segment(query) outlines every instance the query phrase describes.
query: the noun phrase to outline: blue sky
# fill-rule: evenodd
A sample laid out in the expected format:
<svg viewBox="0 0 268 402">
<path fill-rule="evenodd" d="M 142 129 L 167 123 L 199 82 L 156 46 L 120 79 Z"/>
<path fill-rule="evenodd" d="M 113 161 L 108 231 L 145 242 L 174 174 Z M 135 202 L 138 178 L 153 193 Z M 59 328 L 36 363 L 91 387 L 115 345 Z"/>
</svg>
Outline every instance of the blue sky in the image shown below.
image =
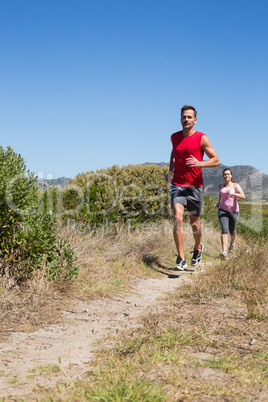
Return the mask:
<svg viewBox="0 0 268 402">
<path fill-rule="evenodd" d="M 108 167 L 116 164 L 120 166 L 148 162 L 168 162 L 171 150 L 170 135 L 180 129 L 180 108 L 185 104 L 193 104 L 198 112 L 196 129 L 207 134 L 218 154 L 221 162 L 226 165 L 251 165 L 268 174 L 268 130 L 266 124 L 268 105 L 268 0 L 243 1 L 195 0 L 188 1 L 174 0 L 0 0 L 0 56 L 1 60 L 0 91 L 0 122 L 1 146 L 10 146 L 24 157 L 28 169 L 43 178 L 74 177 L 79 173 Z"/>
</svg>

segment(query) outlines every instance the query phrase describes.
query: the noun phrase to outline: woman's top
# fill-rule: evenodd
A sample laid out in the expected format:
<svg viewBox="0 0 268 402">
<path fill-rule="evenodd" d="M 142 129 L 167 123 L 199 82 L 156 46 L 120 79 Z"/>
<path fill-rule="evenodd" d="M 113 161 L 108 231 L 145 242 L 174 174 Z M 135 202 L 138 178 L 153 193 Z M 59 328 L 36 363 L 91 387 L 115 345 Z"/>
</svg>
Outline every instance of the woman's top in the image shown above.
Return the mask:
<svg viewBox="0 0 268 402">
<path fill-rule="evenodd" d="M 232 212 L 237 212 L 239 211 L 239 207 L 236 196 L 232 195 L 232 193 L 235 193 L 235 189 L 234 187 L 235 183 L 228 187 L 225 187 L 222 183 L 220 191 L 220 196 L 221 200 L 219 204 L 219 209 Z M 228 194 L 228 192 L 231 192 L 231 194 Z"/>
</svg>

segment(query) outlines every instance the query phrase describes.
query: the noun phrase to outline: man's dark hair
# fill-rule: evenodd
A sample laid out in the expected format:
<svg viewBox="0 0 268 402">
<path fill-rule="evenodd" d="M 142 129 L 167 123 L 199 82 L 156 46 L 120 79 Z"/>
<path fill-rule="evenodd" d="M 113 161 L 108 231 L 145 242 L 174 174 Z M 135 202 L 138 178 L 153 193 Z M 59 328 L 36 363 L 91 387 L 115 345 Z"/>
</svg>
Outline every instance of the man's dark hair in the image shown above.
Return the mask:
<svg viewBox="0 0 268 402">
<path fill-rule="evenodd" d="M 183 113 L 183 112 L 187 110 L 192 110 L 194 111 L 194 115 L 196 119 L 197 113 L 197 112 L 195 108 L 193 106 L 189 105 L 184 105 L 181 109 L 181 117 Z"/>
</svg>

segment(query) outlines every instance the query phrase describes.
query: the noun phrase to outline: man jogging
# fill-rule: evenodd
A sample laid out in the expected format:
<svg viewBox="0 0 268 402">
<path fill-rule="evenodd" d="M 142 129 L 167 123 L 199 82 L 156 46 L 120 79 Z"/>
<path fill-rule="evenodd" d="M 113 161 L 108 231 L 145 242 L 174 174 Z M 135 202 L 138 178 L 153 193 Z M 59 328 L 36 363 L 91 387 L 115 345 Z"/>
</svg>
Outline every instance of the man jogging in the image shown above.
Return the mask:
<svg viewBox="0 0 268 402">
<path fill-rule="evenodd" d="M 201 242 L 202 234 L 202 229 L 199 218 L 201 214 L 203 199 L 203 186 L 202 167 L 214 167 L 219 165 L 219 159 L 207 136 L 201 132 L 195 131 L 194 127 L 197 121 L 197 112 L 193 106 L 186 105 L 181 108 L 181 122 L 183 130 L 176 132 L 171 135 L 171 140 L 173 148 L 171 153 L 169 171 L 166 177 L 166 181 L 170 183 L 172 174 L 173 176 L 169 191 L 171 198 L 171 204 L 174 214 L 174 225 L 173 232 L 175 243 L 178 253 L 176 263 L 173 269 L 182 271 L 187 268 L 187 263 L 184 254 L 184 242 L 183 219 L 184 209 L 186 208 L 189 213 L 190 221 L 195 242 L 191 264 L 194 268 L 202 261 L 202 254 L 204 250 L 204 246 Z M 204 152 L 209 159 L 203 162 Z"/>
</svg>

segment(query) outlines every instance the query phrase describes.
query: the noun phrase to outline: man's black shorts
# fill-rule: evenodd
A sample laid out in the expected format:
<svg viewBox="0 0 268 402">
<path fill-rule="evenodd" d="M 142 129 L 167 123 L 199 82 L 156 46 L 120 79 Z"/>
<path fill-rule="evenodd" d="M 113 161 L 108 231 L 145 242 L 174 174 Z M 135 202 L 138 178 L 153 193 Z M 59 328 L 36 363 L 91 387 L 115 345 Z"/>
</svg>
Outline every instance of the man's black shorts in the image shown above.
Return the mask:
<svg viewBox="0 0 268 402">
<path fill-rule="evenodd" d="M 169 191 L 171 198 L 171 206 L 173 207 L 174 204 L 179 203 L 185 206 L 188 212 L 193 216 L 200 217 L 202 209 L 203 200 L 204 194 L 204 187 L 182 187 L 171 183 Z"/>
</svg>

